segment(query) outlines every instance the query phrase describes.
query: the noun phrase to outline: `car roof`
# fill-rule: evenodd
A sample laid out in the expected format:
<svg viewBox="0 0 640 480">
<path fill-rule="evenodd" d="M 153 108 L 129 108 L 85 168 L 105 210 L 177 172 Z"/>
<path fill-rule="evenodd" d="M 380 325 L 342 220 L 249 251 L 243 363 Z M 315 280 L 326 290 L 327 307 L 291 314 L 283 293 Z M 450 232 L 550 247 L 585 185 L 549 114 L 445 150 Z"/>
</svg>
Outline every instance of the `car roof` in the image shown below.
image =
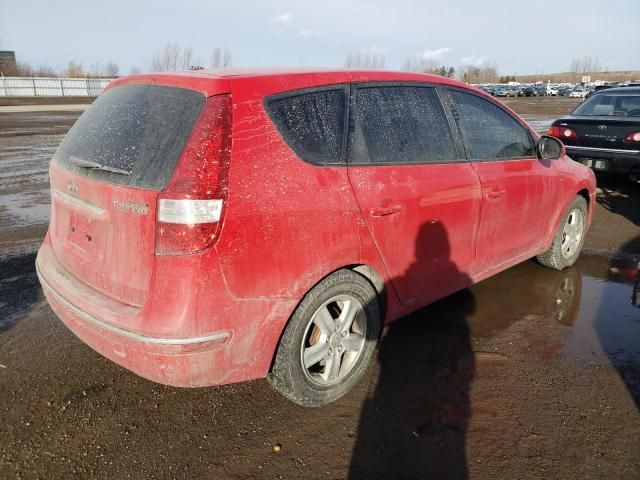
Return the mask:
<svg viewBox="0 0 640 480">
<path fill-rule="evenodd" d="M 360 69 L 309 67 L 305 68 L 285 67 L 270 67 L 266 68 L 236 68 L 214 69 L 207 69 L 199 71 L 203 74 L 222 78 L 235 77 L 262 77 L 285 76 L 307 76 L 312 75 L 320 80 L 324 78 L 344 76 L 346 82 L 347 79 L 370 77 L 372 79 L 378 79 L 383 78 L 388 79 L 393 78 L 401 80 L 405 80 L 433 81 L 438 83 L 442 80 L 452 80 L 440 76 L 414 72 L 371 69 Z M 452 81 L 456 83 L 462 82 Z"/>
<path fill-rule="evenodd" d="M 623 87 L 604 88 L 594 92 L 594 96 L 596 94 L 600 94 L 623 93 L 640 93 L 640 87 L 626 87 L 622 86 Z"/>
<path fill-rule="evenodd" d="M 412 81 L 436 83 L 475 89 L 471 85 L 452 79 L 436 75 L 403 71 L 364 69 L 316 68 L 292 68 L 288 67 L 280 68 L 240 68 L 208 69 L 178 72 L 147 73 L 130 76 L 140 78 L 147 77 L 160 78 L 164 77 L 219 80 L 232 81 L 240 79 L 279 77 L 288 77 L 291 81 L 299 80 L 303 82 L 311 80 L 318 85 L 336 83 L 376 81 Z"/>
<path fill-rule="evenodd" d="M 323 68 L 230 68 L 228 69 L 209 69 L 174 72 L 157 72 L 145 73 L 123 76 L 109 83 L 105 90 L 125 84 L 152 84 L 190 88 L 209 96 L 231 90 L 231 83 L 258 80 L 272 81 L 287 87 L 282 91 L 319 86 L 346 83 L 369 82 L 422 82 L 457 87 L 489 95 L 481 90 L 460 81 L 436 75 L 403 71 Z"/>
</svg>

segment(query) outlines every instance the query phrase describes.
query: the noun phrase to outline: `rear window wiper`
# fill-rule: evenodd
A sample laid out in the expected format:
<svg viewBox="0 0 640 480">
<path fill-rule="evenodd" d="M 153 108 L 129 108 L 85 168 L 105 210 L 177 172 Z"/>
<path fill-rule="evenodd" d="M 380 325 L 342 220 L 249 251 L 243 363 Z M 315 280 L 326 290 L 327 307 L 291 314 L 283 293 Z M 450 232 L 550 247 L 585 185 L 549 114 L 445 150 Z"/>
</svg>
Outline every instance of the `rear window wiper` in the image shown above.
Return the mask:
<svg viewBox="0 0 640 480">
<path fill-rule="evenodd" d="M 69 156 L 70 160 L 73 165 L 78 167 L 85 168 L 95 169 L 120 174 L 127 175 L 131 175 L 131 172 L 126 170 L 106 165 L 103 165 L 97 162 L 73 156 Z"/>
</svg>

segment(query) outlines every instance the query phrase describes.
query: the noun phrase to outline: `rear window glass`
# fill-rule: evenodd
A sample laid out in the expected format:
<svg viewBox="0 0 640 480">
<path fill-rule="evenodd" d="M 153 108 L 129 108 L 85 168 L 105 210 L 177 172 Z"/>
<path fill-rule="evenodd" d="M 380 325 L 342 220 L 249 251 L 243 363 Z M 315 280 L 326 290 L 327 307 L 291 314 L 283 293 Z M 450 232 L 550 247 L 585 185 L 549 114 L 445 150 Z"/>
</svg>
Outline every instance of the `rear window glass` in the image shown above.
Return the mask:
<svg viewBox="0 0 640 480">
<path fill-rule="evenodd" d="M 267 103 L 267 109 L 274 123 L 289 146 L 303 159 L 310 162 L 323 164 L 328 163 L 339 163 L 342 159 L 345 128 L 346 90 L 342 88 L 290 95 L 270 99 Z"/>
<path fill-rule="evenodd" d="M 640 117 L 640 93 L 631 94 L 620 92 L 612 92 L 610 93 L 599 93 L 592 96 L 574 110 L 571 115 L 582 116 L 623 116 Z"/>
<path fill-rule="evenodd" d="M 354 163 L 373 163 L 382 164 L 405 163 L 430 163 L 456 160 L 457 154 L 444 110 L 433 88 L 418 87 L 390 86 L 388 87 L 366 87 L 358 89 L 356 95 L 356 133 L 353 138 L 350 161 Z"/>
<path fill-rule="evenodd" d="M 100 96 L 72 127 L 56 152 L 55 162 L 75 174 L 115 184 L 160 190 L 166 186 L 186 142 L 205 103 L 205 97 L 200 93 L 190 90 L 172 87 L 152 85 L 125 85 L 108 90 Z"/>
<path fill-rule="evenodd" d="M 459 127 L 468 156 L 472 159 L 509 159 L 526 158 L 535 156 L 535 149 L 531 138 L 524 126 L 506 112 L 494 104 L 475 95 L 456 91 L 448 91 L 447 96 Z"/>
</svg>

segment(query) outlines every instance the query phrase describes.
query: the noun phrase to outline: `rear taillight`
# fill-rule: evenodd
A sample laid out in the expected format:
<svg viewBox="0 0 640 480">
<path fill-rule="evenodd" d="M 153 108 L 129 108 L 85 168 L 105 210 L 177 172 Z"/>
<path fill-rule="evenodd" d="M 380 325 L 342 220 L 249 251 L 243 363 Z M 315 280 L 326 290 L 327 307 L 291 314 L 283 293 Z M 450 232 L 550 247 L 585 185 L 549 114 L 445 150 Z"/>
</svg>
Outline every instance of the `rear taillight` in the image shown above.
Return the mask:
<svg viewBox="0 0 640 480">
<path fill-rule="evenodd" d="M 158 197 L 155 255 L 184 255 L 198 253 L 212 246 L 216 238 L 222 218 L 227 187 L 226 183 L 231 151 L 231 136 L 232 120 L 231 99 L 229 95 L 217 95 L 209 98 L 184 149 L 169 183 Z"/>
<path fill-rule="evenodd" d="M 572 129 L 567 127 L 559 126 L 551 126 L 548 133 L 549 135 L 561 140 L 572 139 L 577 139 L 578 137 L 577 133 Z"/>
<path fill-rule="evenodd" d="M 624 142 L 631 143 L 640 143 L 640 132 L 636 132 L 630 134 L 625 137 Z"/>
</svg>

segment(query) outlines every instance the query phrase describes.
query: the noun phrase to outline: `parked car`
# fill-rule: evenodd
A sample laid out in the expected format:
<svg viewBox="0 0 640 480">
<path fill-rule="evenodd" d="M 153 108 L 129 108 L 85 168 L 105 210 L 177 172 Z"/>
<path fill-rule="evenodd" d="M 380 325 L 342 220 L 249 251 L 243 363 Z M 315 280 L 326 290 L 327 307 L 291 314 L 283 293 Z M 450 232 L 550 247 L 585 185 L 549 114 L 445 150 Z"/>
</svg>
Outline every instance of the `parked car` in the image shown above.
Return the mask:
<svg viewBox="0 0 640 480">
<path fill-rule="evenodd" d="M 50 228 L 36 258 L 37 273 L 52 309 L 80 339 L 108 358 L 142 376 L 160 383 L 190 388 L 266 377 L 284 396 L 304 406 L 321 406 L 347 393 L 362 376 L 374 352 L 382 326 L 432 302 L 530 258 L 558 270 L 574 264 L 580 252 L 595 204 L 595 177 L 589 169 L 567 158 L 560 140 L 538 136 L 514 113 L 489 95 L 454 80 L 414 73 L 354 71 L 231 71 L 136 75 L 115 79 L 77 121 L 58 148 L 50 167 L 52 199 Z"/>
<path fill-rule="evenodd" d="M 547 95 L 547 91 L 546 87 L 542 85 L 539 85 L 534 87 L 534 92 L 536 96 L 545 96 Z"/>
<path fill-rule="evenodd" d="M 585 98 L 588 94 L 588 90 L 584 89 L 574 89 L 569 93 L 569 97 L 574 98 Z"/>
<path fill-rule="evenodd" d="M 547 86 L 546 91 L 546 95 L 555 96 L 556 96 L 559 94 L 559 90 L 555 87 Z"/>
<path fill-rule="evenodd" d="M 495 92 L 494 96 L 501 97 L 505 97 L 509 96 L 509 91 L 506 87 L 502 86 L 497 86 L 499 87 L 496 87 L 494 92 Z"/>
<path fill-rule="evenodd" d="M 518 91 L 518 96 L 528 97 L 533 96 L 535 95 L 535 91 L 533 87 L 531 86 L 522 86 Z"/>
<path fill-rule="evenodd" d="M 560 96 L 564 96 L 568 97 L 574 89 L 574 87 L 572 86 L 562 86 L 557 88 L 557 95 Z"/>
<path fill-rule="evenodd" d="M 509 86 L 505 87 L 506 96 L 509 97 L 517 97 L 519 93 L 519 88 L 515 86 Z"/>
<path fill-rule="evenodd" d="M 601 90 L 594 93 L 568 115 L 553 122 L 548 134 L 562 140 L 566 145 L 568 154 L 574 159 L 596 170 L 631 176 L 635 179 L 640 178 L 640 87 L 622 87 Z"/>
</svg>

